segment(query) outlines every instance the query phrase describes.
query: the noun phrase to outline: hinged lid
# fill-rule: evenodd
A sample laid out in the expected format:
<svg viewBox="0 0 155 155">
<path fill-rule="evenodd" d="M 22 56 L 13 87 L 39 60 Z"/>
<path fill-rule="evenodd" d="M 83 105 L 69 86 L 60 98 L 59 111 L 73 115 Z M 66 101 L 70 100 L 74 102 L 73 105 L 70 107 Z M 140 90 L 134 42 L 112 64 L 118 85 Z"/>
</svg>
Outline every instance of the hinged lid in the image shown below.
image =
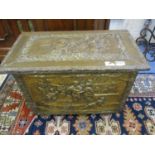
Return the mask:
<svg viewBox="0 0 155 155">
<path fill-rule="evenodd" d="M 141 53 L 138 49 L 134 41 L 126 30 L 113 30 L 111 31 L 72 31 L 50 32 L 23 32 L 19 37 L 6 57 L 2 63 L 0 68 L 0 72 L 5 72 L 14 73 L 19 72 L 24 73 L 31 72 L 35 73 L 46 72 L 76 72 L 88 71 L 92 72 L 96 71 L 117 70 L 143 70 L 150 69 L 145 59 Z"/>
</svg>

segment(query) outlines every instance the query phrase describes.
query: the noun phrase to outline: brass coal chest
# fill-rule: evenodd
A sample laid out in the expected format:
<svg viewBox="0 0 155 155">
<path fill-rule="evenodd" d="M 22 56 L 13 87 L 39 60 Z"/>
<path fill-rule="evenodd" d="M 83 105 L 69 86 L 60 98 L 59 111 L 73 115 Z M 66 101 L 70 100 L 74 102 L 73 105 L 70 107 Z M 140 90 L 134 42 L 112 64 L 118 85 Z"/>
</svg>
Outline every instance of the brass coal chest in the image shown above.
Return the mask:
<svg viewBox="0 0 155 155">
<path fill-rule="evenodd" d="M 15 78 L 19 84 L 25 96 L 27 105 L 31 107 L 36 113 L 45 114 L 79 114 L 102 113 L 108 113 L 120 111 L 127 97 L 135 79 L 136 75 L 139 70 L 143 70 L 150 69 L 143 56 L 139 51 L 134 41 L 127 30 L 117 30 L 115 31 L 75 31 L 53 32 L 25 32 L 21 34 L 4 60 L 1 65 L 0 72 L 3 73 L 11 73 Z"/>
</svg>

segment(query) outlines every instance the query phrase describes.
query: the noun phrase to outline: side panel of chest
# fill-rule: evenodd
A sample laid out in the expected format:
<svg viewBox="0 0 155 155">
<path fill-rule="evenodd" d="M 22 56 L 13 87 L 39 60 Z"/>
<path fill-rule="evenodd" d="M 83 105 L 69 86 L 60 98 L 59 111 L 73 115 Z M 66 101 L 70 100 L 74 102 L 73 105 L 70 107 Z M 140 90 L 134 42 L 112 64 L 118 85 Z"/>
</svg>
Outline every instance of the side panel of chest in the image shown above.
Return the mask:
<svg viewBox="0 0 155 155">
<path fill-rule="evenodd" d="M 129 72 L 123 73 L 115 73 L 93 74 L 42 74 L 32 75 L 34 74 L 26 75 L 15 75 L 16 78 L 24 92 L 27 97 L 27 100 L 34 103 L 29 105 L 38 113 L 66 114 L 77 113 L 85 114 L 90 113 L 96 113 L 113 112 L 118 111 L 124 102 L 124 98 L 128 95 L 128 91 L 131 87 L 135 78 L 135 73 Z"/>
</svg>

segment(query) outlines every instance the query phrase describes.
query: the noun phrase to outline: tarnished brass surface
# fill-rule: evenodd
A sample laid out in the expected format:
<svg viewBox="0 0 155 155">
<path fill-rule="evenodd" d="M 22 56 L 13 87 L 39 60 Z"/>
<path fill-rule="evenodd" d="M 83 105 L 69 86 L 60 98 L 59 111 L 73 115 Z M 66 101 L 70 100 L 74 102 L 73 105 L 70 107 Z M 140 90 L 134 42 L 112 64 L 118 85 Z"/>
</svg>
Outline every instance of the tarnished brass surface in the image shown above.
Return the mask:
<svg viewBox="0 0 155 155">
<path fill-rule="evenodd" d="M 144 70 L 149 68 L 143 56 L 138 50 L 134 41 L 127 31 L 123 30 L 124 31 L 89 31 L 49 32 L 28 32 L 22 33 L 10 51 L 8 55 L 4 60 L 1 65 L 0 72 L 4 72 L 17 73 L 17 72 L 24 73 L 28 72 L 29 73 L 48 72 L 52 73 L 59 72 L 68 72 L 97 71 L 101 72 L 107 70 Z"/>
<path fill-rule="evenodd" d="M 49 74 L 37 75 L 29 74 L 31 75 L 16 75 L 15 77 L 20 80 L 21 83 L 25 85 L 24 90 L 27 90 L 26 94 L 29 94 L 32 101 L 35 101 L 34 110 L 41 113 L 63 114 L 80 113 L 99 113 L 111 111 L 110 112 L 118 111 L 122 103 L 123 97 L 126 93 L 127 88 L 129 82 L 133 82 L 135 78 L 135 73 L 106 73 L 104 74 L 63 74 L 53 75 Z"/>
<path fill-rule="evenodd" d="M 126 29 L 117 31 L 81 31 L 47 32 L 26 32 L 22 33 L 15 43 L 7 56 L 2 63 L 0 69 L 0 73 L 10 73 L 14 75 L 25 95 L 27 106 L 30 106 L 36 113 L 47 114 L 73 114 L 77 113 L 81 114 L 96 113 L 104 113 L 115 112 L 121 109 L 126 98 L 134 81 L 137 71 L 149 69 L 149 67 L 143 56 L 139 51 L 134 41 Z"/>
</svg>

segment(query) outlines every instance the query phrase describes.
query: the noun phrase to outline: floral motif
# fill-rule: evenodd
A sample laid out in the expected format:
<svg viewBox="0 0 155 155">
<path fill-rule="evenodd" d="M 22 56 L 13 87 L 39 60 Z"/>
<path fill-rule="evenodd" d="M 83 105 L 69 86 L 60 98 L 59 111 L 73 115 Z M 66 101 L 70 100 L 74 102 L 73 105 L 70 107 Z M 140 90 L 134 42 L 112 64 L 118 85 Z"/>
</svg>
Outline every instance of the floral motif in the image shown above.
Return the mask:
<svg viewBox="0 0 155 155">
<path fill-rule="evenodd" d="M 70 131 L 70 123 L 67 121 L 62 119 L 64 118 L 60 116 L 56 116 L 55 119 L 55 120 L 48 121 L 46 124 L 46 128 L 45 131 L 47 135 L 68 135 Z"/>
<path fill-rule="evenodd" d="M 145 104 L 147 105 L 151 105 L 151 102 L 150 101 L 146 101 Z"/>
<path fill-rule="evenodd" d="M 146 106 L 144 109 L 145 112 L 148 118 L 150 118 L 155 124 L 155 108 L 151 106 Z"/>
<path fill-rule="evenodd" d="M 21 118 L 23 119 L 19 120 L 19 126 L 20 128 L 24 128 L 27 124 L 28 120 L 25 118 Z"/>
<path fill-rule="evenodd" d="M 10 133 L 13 134 L 24 134 L 26 130 L 29 126 L 30 122 L 31 123 L 35 116 L 32 111 L 28 108 L 27 107 L 25 102 L 24 100 L 21 104 L 20 111 L 17 116 L 17 118 L 15 122 L 15 125 L 11 128 Z"/>
<path fill-rule="evenodd" d="M 39 120 L 37 121 L 33 124 L 37 127 L 41 127 L 39 126 L 43 125 L 43 122 L 42 122 Z"/>
<path fill-rule="evenodd" d="M 137 135 L 141 134 L 141 130 L 142 126 L 138 121 L 136 118 L 136 117 L 130 108 L 126 105 L 125 109 L 124 110 L 124 122 L 123 127 L 125 127 L 126 131 L 127 129 L 128 134 Z"/>
<path fill-rule="evenodd" d="M 137 111 L 141 111 L 142 109 L 142 107 L 140 103 L 134 103 L 133 105 L 133 109 Z"/>
<path fill-rule="evenodd" d="M 102 115 L 102 119 L 99 119 L 99 120 L 95 122 L 96 132 L 97 134 L 102 135 L 117 135 L 121 134 L 120 126 L 119 122 L 114 120 L 113 118 L 111 121 L 111 115 Z"/>
<path fill-rule="evenodd" d="M 138 116 L 138 118 L 143 119 L 144 119 L 145 116 L 141 113 L 139 113 Z"/>
<path fill-rule="evenodd" d="M 153 122 L 154 121 L 152 121 L 148 119 L 148 120 L 144 122 L 146 129 L 148 133 L 148 134 L 153 135 L 155 135 L 155 126 Z"/>
<path fill-rule="evenodd" d="M 75 120 L 75 124 L 72 126 L 74 126 L 76 131 L 77 131 L 77 134 L 81 135 L 85 135 L 89 134 L 90 131 L 92 127 L 92 125 L 89 119 L 88 120 L 88 116 L 84 116 L 80 115 L 82 116 L 78 116 L 76 122 Z"/>
<path fill-rule="evenodd" d="M 49 121 L 51 122 L 47 122 L 46 128 L 46 132 L 48 135 L 52 133 L 54 134 L 55 132 L 55 125 L 52 124 L 54 124 L 54 120 Z M 50 124 L 51 124 L 51 125 L 50 126 Z"/>
</svg>

